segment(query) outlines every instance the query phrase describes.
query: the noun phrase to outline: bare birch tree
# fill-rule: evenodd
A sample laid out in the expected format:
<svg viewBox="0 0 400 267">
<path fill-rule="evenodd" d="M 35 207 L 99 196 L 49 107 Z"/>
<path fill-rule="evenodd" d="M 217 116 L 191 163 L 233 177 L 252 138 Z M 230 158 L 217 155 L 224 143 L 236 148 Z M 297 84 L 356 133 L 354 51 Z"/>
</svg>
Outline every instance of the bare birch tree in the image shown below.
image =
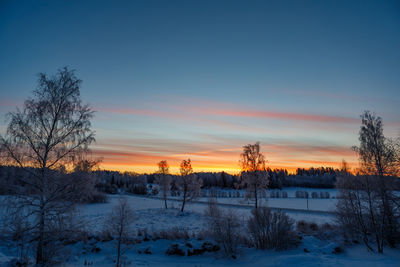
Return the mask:
<svg viewBox="0 0 400 267">
<path fill-rule="evenodd" d="M 37 89 L 33 91 L 33 97 L 25 101 L 23 108 L 8 114 L 10 120 L 7 129 L 6 135 L 0 138 L 2 148 L 9 164 L 13 164 L 19 166 L 29 173 L 21 182 L 30 187 L 30 195 L 20 195 L 20 204 L 31 207 L 34 218 L 34 232 L 36 237 L 32 240 L 36 243 L 36 265 L 46 265 L 49 258 L 48 250 L 56 236 L 53 227 L 54 220 L 69 211 L 75 202 L 73 190 L 70 181 L 65 178 L 64 171 L 74 160 L 77 156 L 86 153 L 90 144 L 94 141 L 94 133 L 91 129 L 91 119 L 94 113 L 89 106 L 82 104 L 80 97 L 80 89 L 81 81 L 75 76 L 74 72 L 65 68 L 58 71 L 56 75 L 49 77 L 45 74 L 40 73 Z"/>
<path fill-rule="evenodd" d="M 181 212 L 183 212 L 184 211 L 185 203 L 194 199 L 200 195 L 200 192 L 202 184 L 202 180 L 197 177 L 193 172 L 190 159 L 186 160 L 181 161 L 180 169 L 180 173 L 181 175 L 177 177 L 177 184 L 179 188 L 182 193 L 182 201 Z"/>
<path fill-rule="evenodd" d="M 117 243 L 117 250 L 116 267 L 124 266 L 121 261 L 121 257 L 124 251 L 122 248 L 123 243 L 124 243 L 129 235 L 130 229 L 129 229 L 134 220 L 134 216 L 133 211 L 129 204 L 125 198 L 120 198 L 117 205 L 115 205 L 110 217 L 107 222 L 106 226 L 112 235 L 115 236 Z"/>
<path fill-rule="evenodd" d="M 167 200 L 168 194 L 170 190 L 171 184 L 171 177 L 169 174 L 169 166 L 166 160 L 161 160 L 158 164 L 159 169 L 157 174 L 156 177 L 155 183 L 158 184 L 164 200 L 165 209 L 167 209 Z"/>
<path fill-rule="evenodd" d="M 246 198 L 254 199 L 255 203 L 255 209 L 258 209 L 259 196 L 265 196 L 265 190 L 268 185 L 268 174 L 265 170 L 265 165 L 266 161 L 264 155 L 260 151 L 260 143 L 258 142 L 254 144 L 250 144 L 243 146 L 243 151 L 241 154 L 241 159 L 240 161 L 242 169 L 242 177 L 247 187 Z"/>
<path fill-rule="evenodd" d="M 382 119 L 367 111 L 361 115 L 362 123 L 359 134 L 360 146 L 352 148 L 358 153 L 360 164 L 360 175 L 356 176 L 344 175 L 338 178 L 337 185 L 339 189 L 340 197 L 337 206 L 337 218 L 349 236 L 354 233 L 360 237 L 368 248 L 372 250 L 371 243 L 375 243 L 378 252 L 382 253 L 385 242 L 391 246 L 398 242 L 400 237 L 400 218 L 399 207 L 397 203 L 397 196 L 392 192 L 393 176 L 398 174 L 397 153 L 392 141 L 384 137 Z"/>
</svg>

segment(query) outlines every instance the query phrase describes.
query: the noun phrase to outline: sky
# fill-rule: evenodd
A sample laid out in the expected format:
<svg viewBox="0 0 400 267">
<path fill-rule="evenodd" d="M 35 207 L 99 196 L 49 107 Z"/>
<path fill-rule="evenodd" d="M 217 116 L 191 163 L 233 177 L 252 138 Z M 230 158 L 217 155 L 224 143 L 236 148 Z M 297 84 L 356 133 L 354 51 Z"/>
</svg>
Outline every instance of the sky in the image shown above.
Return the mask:
<svg viewBox="0 0 400 267">
<path fill-rule="evenodd" d="M 149 172 L 156 170 L 158 160 L 168 160 L 172 172 L 178 172 L 180 160 L 190 158 L 195 171 L 227 171 L 233 173 L 240 171 L 239 160 L 243 145 L 260 141 L 268 167 L 293 169 L 300 167 L 339 166 L 343 158 L 354 168 L 358 159 L 350 147 L 358 144 L 358 133 L 361 121 L 359 117 L 364 110 L 370 110 L 383 118 L 385 135 L 391 137 L 400 136 L 400 1 L 219 1 L 60 1 L 0 1 L 0 133 L 4 134 L 7 124 L 6 113 L 20 107 L 37 86 L 38 72 L 53 74 L 65 66 L 76 70 L 76 75 L 83 80 L 80 97 L 96 111 L 92 124 L 96 134 L 96 144 L 92 145 L 93 156 L 102 159 L 101 168 L 124 171 Z"/>
</svg>

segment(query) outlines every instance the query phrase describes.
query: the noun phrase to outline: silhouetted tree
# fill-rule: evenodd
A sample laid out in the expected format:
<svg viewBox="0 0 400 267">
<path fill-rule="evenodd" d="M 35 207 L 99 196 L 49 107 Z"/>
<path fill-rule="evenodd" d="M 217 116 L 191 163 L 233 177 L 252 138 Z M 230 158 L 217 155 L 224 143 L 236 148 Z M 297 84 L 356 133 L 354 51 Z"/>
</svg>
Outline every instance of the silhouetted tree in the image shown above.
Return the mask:
<svg viewBox="0 0 400 267">
<path fill-rule="evenodd" d="M 21 198 L 20 204 L 32 208 L 32 213 L 35 217 L 34 231 L 37 236 L 36 249 L 36 264 L 45 265 L 49 259 L 48 250 L 57 236 L 51 227 L 52 222 L 67 212 L 75 201 L 71 182 L 62 174 L 66 166 L 71 165 L 77 156 L 87 153 L 88 147 L 94 140 L 94 133 L 91 129 L 90 120 L 93 116 L 93 112 L 88 105 L 83 105 L 80 98 L 80 87 L 81 81 L 75 76 L 74 72 L 65 68 L 58 71 L 55 76 L 49 78 L 46 74 L 40 73 L 38 87 L 33 93 L 34 97 L 26 100 L 22 109 L 9 113 L 10 121 L 8 125 L 6 136 L 1 137 L 1 145 L 10 164 L 16 164 L 28 172 L 30 176 L 24 177 L 22 182 L 30 187 L 32 194 L 28 197 Z"/>
<path fill-rule="evenodd" d="M 260 151 L 260 143 L 258 142 L 254 144 L 250 144 L 243 146 L 243 153 L 241 153 L 241 159 L 240 161 L 242 169 L 242 177 L 244 181 L 247 186 L 247 191 L 246 198 L 254 199 L 256 210 L 258 207 L 258 202 L 259 194 L 265 195 L 265 190 L 268 185 L 268 174 L 265 169 L 265 165 L 266 161 L 264 155 Z"/>
<path fill-rule="evenodd" d="M 197 177 L 197 175 L 193 174 L 193 170 L 191 165 L 191 161 L 189 158 L 188 160 L 184 160 L 181 162 L 180 169 L 180 175 L 177 180 L 177 184 L 179 188 L 182 193 L 182 203 L 181 212 L 185 211 L 184 210 L 185 204 L 188 201 L 190 201 L 199 196 L 201 187 L 202 185 L 202 180 Z"/>
<path fill-rule="evenodd" d="M 171 184 L 171 177 L 169 174 L 169 166 L 166 160 L 161 160 L 158 164 L 159 169 L 155 180 L 156 184 L 158 184 L 160 188 L 162 194 L 163 200 L 164 198 L 165 209 L 167 209 L 167 197 L 170 190 Z"/>
</svg>

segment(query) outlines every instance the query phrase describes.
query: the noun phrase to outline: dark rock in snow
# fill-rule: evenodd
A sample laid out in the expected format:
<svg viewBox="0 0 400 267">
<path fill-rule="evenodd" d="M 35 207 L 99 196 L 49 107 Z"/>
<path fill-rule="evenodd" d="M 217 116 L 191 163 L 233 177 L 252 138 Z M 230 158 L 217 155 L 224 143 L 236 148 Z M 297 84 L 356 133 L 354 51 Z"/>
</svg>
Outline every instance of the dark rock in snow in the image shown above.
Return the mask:
<svg viewBox="0 0 400 267">
<path fill-rule="evenodd" d="M 149 247 L 148 247 L 144 250 L 144 254 L 152 254 L 152 252 L 151 252 Z"/>
<path fill-rule="evenodd" d="M 169 248 L 167 249 L 166 254 L 170 256 L 173 255 L 185 256 L 185 252 L 180 248 L 178 244 L 171 244 Z"/>
<path fill-rule="evenodd" d="M 343 248 L 339 246 L 335 247 L 332 253 L 335 254 L 339 254 L 344 252 Z"/>
</svg>

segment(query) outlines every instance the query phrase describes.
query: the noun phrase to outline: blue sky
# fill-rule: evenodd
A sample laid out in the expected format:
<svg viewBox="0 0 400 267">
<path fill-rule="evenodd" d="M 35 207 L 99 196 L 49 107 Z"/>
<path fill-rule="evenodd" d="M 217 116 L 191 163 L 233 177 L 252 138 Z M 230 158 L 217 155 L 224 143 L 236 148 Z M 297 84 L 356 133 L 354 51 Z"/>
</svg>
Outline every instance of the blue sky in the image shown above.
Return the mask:
<svg viewBox="0 0 400 267">
<path fill-rule="evenodd" d="M 358 143 L 359 115 L 366 109 L 374 111 L 384 119 L 386 135 L 398 137 L 400 130 L 400 87 L 400 1 L 195 1 L 0 1 L 0 114 L 3 119 L 6 112 L 21 104 L 35 87 L 38 72 L 54 73 L 63 66 L 72 67 L 83 81 L 81 92 L 83 100 L 90 103 L 97 112 L 93 124 L 97 134 L 97 144 L 92 148 L 96 155 L 103 158 L 103 167 L 124 170 L 147 171 L 156 167 L 156 161 L 166 158 L 174 167 L 183 159 L 191 156 L 195 170 L 236 170 L 242 145 L 260 140 L 271 167 L 319 166 L 339 164 L 343 157 L 354 164 L 356 160 L 349 147 Z M 0 130 L 4 131 L 5 123 L 2 118 Z"/>
</svg>

